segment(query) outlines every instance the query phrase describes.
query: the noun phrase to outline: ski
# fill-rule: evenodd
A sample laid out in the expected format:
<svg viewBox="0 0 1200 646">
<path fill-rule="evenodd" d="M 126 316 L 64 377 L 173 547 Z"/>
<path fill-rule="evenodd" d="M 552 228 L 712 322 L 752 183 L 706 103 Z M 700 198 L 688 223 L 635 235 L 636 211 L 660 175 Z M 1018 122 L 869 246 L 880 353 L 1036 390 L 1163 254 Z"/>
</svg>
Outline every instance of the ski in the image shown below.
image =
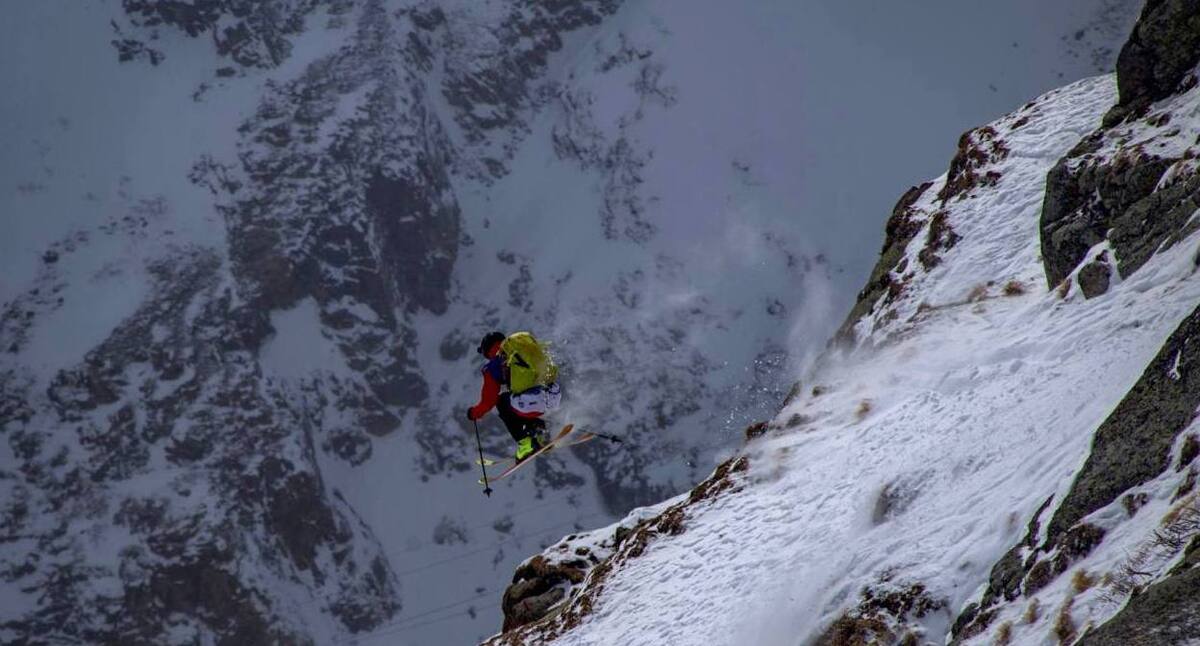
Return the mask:
<svg viewBox="0 0 1200 646">
<path fill-rule="evenodd" d="M 575 434 L 570 442 L 564 444 L 560 444 L 557 448 L 567 448 L 588 442 L 600 436 L 590 432 L 583 431 Z"/>
<path fill-rule="evenodd" d="M 489 478 L 490 482 L 500 480 L 510 475 L 517 470 L 523 465 L 531 461 L 538 456 L 554 448 L 560 441 L 571 433 L 574 425 L 568 424 L 555 436 L 546 444 L 520 462 L 513 464 L 496 476 Z M 479 484 L 483 485 L 484 481 L 480 478 Z"/>
<path fill-rule="evenodd" d="M 585 443 L 594 439 L 598 436 L 590 432 L 582 431 L 573 433 L 571 441 L 565 443 L 559 442 L 554 445 L 556 449 L 568 448 Z M 515 459 L 507 456 L 506 458 L 485 456 L 483 459 L 476 459 L 475 464 L 483 466 L 511 465 Z"/>
</svg>

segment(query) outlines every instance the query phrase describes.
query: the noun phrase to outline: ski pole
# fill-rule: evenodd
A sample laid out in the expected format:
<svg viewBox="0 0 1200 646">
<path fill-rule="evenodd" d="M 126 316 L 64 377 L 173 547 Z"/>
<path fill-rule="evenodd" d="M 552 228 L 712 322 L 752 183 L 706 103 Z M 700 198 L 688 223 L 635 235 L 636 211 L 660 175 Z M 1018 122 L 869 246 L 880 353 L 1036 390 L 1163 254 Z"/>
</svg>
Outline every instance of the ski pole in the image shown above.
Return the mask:
<svg viewBox="0 0 1200 646">
<path fill-rule="evenodd" d="M 477 442 L 477 447 L 479 452 L 480 464 L 485 488 L 484 491 L 485 495 L 490 498 L 492 491 L 488 483 L 486 469 L 483 463 L 484 460 L 477 420 L 472 420 L 474 425 Z"/>
<path fill-rule="evenodd" d="M 614 436 L 601 433 L 593 431 L 585 431 L 599 437 L 617 443 L 623 443 L 622 439 Z"/>
</svg>

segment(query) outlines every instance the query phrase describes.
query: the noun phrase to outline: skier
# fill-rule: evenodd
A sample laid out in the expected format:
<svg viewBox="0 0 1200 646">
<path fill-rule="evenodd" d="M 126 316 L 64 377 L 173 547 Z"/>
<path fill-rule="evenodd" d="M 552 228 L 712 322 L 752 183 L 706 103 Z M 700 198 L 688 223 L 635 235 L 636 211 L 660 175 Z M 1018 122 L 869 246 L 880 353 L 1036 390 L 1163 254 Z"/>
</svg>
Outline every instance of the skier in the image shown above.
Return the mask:
<svg viewBox="0 0 1200 646">
<path fill-rule="evenodd" d="M 558 408 L 561 402 L 561 387 L 556 383 L 557 369 L 541 344 L 529 332 L 520 332 L 507 336 L 500 332 L 490 332 L 483 337 L 477 350 L 487 361 L 481 369 L 483 381 L 479 403 L 467 410 L 468 420 L 477 421 L 494 407 L 513 439 L 517 442 L 516 461 L 521 462 L 542 447 L 546 441 L 546 425 L 542 415 Z"/>
</svg>

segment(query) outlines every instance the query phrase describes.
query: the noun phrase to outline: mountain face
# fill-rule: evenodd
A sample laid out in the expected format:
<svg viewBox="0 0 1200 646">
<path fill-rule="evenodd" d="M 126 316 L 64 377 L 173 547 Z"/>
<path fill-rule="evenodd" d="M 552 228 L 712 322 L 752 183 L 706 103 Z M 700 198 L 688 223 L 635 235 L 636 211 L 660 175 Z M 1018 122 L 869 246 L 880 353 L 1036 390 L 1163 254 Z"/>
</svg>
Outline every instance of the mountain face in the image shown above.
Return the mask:
<svg viewBox="0 0 1200 646">
<path fill-rule="evenodd" d="M 1200 453 L 1198 365 L 1200 175 L 1195 161 L 1200 151 L 1200 7 L 1191 2 L 1148 2 L 1118 60 L 1117 73 L 1054 90 L 995 122 L 964 134 L 947 173 L 904 194 L 888 221 L 880 260 L 835 341 L 772 421 L 747 429 L 745 446 L 691 492 L 636 511 L 612 526 L 570 535 L 520 566 L 503 597 L 504 630 L 487 644 L 941 644 L 1193 644 L 1200 639 L 1200 504 L 1196 487 Z"/>
<path fill-rule="evenodd" d="M 375 630 L 393 630 L 407 594 L 458 594 L 460 582 L 426 576 L 424 564 L 473 541 L 486 545 L 467 554 L 486 582 L 510 547 L 677 492 L 728 439 L 694 432 L 751 417 L 782 399 L 791 310 L 804 300 L 807 280 L 824 279 L 833 267 L 786 232 L 756 227 L 735 242 L 753 251 L 760 282 L 718 302 L 702 288 L 725 277 L 729 253 L 672 247 L 649 213 L 663 196 L 646 188 L 657 144 L 646 133 L 678 99 L 651 44 L 662 25 L 634 25 L 597 34 L 596 26 L 619 18 L 615 0 L 477 2 L 127 2 L 94 4 L 71 23 L 85 42 L 101 41 L 118 69 L 95 65 L 108 87 L 156 88 L 170 78 L 184 98 L 146 117 L 145 132 L 176 142 L 111 192 L 93 191 L 63 210 L 87 215 L 48 223 L 39 267 L 28 283 L 6 288 L 0 323 L 0 467 L 3 604 L 0 633 L 6 643 L 332 643 Z M 553 341 L 568 389 L 568 419 L 627 438 L 624 448 L 594 443 L 571 457 L 544 460 L 504 493 L 558 511 L 559 525 L 533 533 L 513 501 L 488 507 L 476 486 L 474 435 L 462 413 L 478 394 L 478 367 L 469 355 L 479 335 L 494 329 L 530 329 Z M 719 160 L 731 201 L 748 197 L 758 184 L 748 160 Z M 552 222 L 527 199 L 534 181 L 557 183 L 561 222 Z M 484 424 L 484 450 L 499 455 L 513 450 L 508 436 L 490 421 Z M 55 191 L 30 181 L 22 194 L 49 201 Z M 131 91 L 124 111 L 151 110 Z M 741 332 L 737 322 L 756 322 L 754 336 Z"/>
</svg>

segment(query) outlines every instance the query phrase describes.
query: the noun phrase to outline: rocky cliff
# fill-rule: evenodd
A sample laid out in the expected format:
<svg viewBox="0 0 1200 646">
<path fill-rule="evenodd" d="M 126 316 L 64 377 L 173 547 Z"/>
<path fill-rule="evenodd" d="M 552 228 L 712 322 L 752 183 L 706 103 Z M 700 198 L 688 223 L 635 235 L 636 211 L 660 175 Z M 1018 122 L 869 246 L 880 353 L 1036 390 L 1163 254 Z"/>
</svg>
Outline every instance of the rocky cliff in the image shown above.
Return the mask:
<svg viewBox="0 0 1200 646">
<path fill-rule="evenodd" d="M 229 643 L 313 643 L 377 627 L 402 607 L 396 574 L 373 533 L 322 471 L 324 454 L 359 465 L 371 455 L 371 438 L 398 432 L 402 418 L 429 404 L 431 387 L 417 366 L 414 316 L 448 311 L 455 258 L 464 236 L 449 173 L 468 159 L 483 172 L 502 173 L 504 156 L 491 161 L 454 151 L 430 94 L 446 94 L 461 134 L 474 144 L 515 137 L 535 100 L 530 89 L 565 34 L 611 15 L 615 3 L 517 3 L 499 18 L 494 46 L 505 53 L 476 66 L 483 43 L 451 40 L 448 17 L 432 4 L 395 12 L 380 2 L 127 2 L 113 43 L 122 61 L 166 67 L 173 47 L 189 46 L 170 32 L 210 39 L 221 68 L 197 86 L 197 103 L 220 82 L 287 64 L 295 41 L 319 25 L 345 35 L 331 51 L 305 63 L 294 80 L 265 82 L 258 107 L 236 125 L 236 158 L 196 158 L 189 179 L 211 194 L 227 246 L 214 248 L 192 242 L 173 232 L 172 204 L 163 198 L 134 199 L 126 212 L 51 245 L 37 280 L 3 308 L 1 335 L 7 358 L 0 373 L 0 421 L 6 441 L 3 520 L 4 586 L 27 593 L 4 609 L 5 642 L 161 643 L 172 639 Z M 146 274 L 142 301 L 77 362 L 44 376 L 32 365 L 28 346 L 46 317 L 54 316 L 109 241 L 143 247 L 144 265 L 118 268 Z M 267 345 L 280 334 L 278 313 L 309 302 L 320 336 L 335 349 L 345 370 L 296 382 L 272 371 Z M 337 623 L 331 631 L 311 625 L 307 607 Z M 439 88 L 428 81 L 437 56 L 444 78 Z M 484 120 L 485 104 L 507 114 Z"/>
</svg>

